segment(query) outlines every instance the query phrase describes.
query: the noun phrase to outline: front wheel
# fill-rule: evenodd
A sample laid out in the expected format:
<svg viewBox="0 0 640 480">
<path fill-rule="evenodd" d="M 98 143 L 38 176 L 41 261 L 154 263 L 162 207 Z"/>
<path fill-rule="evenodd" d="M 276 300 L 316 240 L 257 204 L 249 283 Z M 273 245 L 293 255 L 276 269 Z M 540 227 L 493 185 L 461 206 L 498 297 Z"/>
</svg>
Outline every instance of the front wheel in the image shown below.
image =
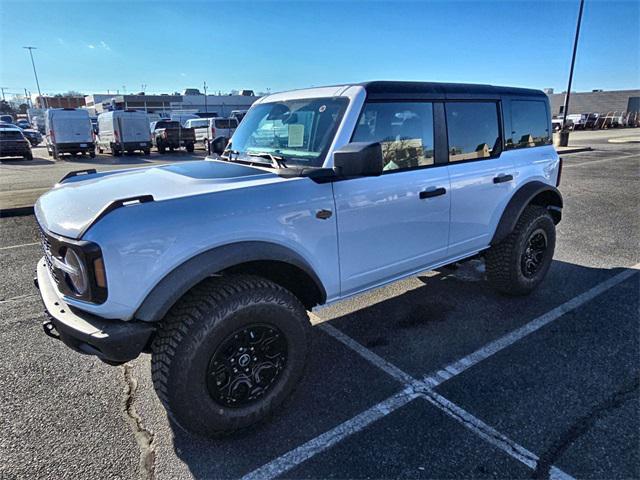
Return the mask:
<svg viewBox="0 0 640 480">
<path fill-rule="evenodd" d="M 303 373 L 309 346 L 309 321 L 305 309 L 293 294 L 268 280 L 253 276 L 223 276 L 206 280 L 183 297 L 162 322 L 152 344 L 152 376 L 155 388 L 171 419 L 187 431 L 211 437 L 229 434 L 246 428 L 264 419 L 290 395 Z"/>
<path fill-rule="evenodd" d="M 487 276 L 489 281 L 495 289 L 502 293 L 510 295 L 525 295 L 531 292 L 542 282 L 551 264 L 555 247 L 555 225 L 548 211 L 543 207 L 530 205 L 524 211 L 518 220 L 513 232 L 498 244 L 490 248 L 485 255 Z"/>
</svg>

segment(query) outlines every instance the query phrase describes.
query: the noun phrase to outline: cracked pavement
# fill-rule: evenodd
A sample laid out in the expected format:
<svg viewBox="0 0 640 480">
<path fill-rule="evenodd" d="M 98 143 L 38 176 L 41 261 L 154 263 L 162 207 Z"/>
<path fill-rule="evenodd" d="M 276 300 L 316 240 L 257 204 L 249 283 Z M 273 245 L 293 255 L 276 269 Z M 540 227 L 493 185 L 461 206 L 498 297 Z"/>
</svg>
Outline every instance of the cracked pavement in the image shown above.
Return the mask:
<svg viewBox="0 0 640 480">
<path fill-rule="evenodd" d="M 32 286 L 33 269 L 40 252 L 33 217 L 0 218 L 0 356 L 0 426 L 0 478 L 238 478 L 330 430 L 402 390 L 404 386 L 318 327 L 312 328 L 313 345 L 306 376 L 288 403 L 266 422 L 239 437 L 216 440 L 197 438 L 171 425 L 153 390 L 146 353 L 123 367 L 113 367 L 74 352 L 41 333 L 42 308 Z M 640 478 L 638 390 L 640 347 L 638 338 L 640 273 L 631 277 L 500 352 L 439 385 L 283 474 L 287 478 L 547 478 L 552 465 L 577 478 Z M 548 278 L 539 290 L 523 300 L 498 296 L 483 282 L 481 262 L 452 271 L 426 274 L 315 312 L 319 318 L 418 380 L 506 334 L 639 262 L 640 224 L 637 214 L 639 205 L 640 146 L 596 144 L 596 151 L 566 155 L 561 189 L 567 202 L 563 222 L 559 225 L 557 252 Z M 539 457 L 535 471 L 475 435 L 423 397 L 431 392 L 454 403 Z"/>
</svg>

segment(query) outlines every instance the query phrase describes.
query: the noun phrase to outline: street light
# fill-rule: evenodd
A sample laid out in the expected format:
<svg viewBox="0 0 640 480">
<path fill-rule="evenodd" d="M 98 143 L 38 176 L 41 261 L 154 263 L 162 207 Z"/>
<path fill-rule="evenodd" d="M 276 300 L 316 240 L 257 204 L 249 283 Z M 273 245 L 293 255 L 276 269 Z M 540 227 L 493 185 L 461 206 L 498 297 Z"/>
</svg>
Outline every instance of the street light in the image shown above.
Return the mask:
<svg viewBox="0 0 640 480">
<path fill-rule="evenodd" d="M 580 0 L 580 4 L 573 50 L 572 58 L 567 90 L 563 110 L 563 119 L 559 145 L 564 147 L 568 146 L 569 136 L 569 130 L 566 129 L 566 124 L 568 112 L 571 88 L 574 69 L 576 55 L 579 36 L 584 4 L 584 0 Z"/>
<path fill-rule="evenodd" d="M 43 102 L 45 108 L 47 108 L 47 101 L 42 95 L 39 84 L 38 78 L 34 61 L 32 51 L 33 50 L 38 48 L 31 46 L 26 46 L 22 48 L 29 50 L 29 52 L 33 68 L 35 78 L 38 90 L 39 96 Z"/>
<path fill-rule="evenodd" d="M 203 87 L 204 93 L 204 98 L 205 112 L 208 112 L 207 99 L 207 85 L 205 80 L 204 83 Z"/>
</svg>

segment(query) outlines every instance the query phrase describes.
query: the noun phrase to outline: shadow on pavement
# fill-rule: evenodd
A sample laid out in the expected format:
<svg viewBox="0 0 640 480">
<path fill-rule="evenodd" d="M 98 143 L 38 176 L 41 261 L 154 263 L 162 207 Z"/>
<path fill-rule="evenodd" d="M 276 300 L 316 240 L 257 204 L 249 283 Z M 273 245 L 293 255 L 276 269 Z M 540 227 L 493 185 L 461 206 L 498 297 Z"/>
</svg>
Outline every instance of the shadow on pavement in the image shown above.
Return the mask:
<svg viewBox="0 0 640 480">
<path fill-rule="evenodd" d="M 33 166 L 50 165 L 56 163 L 52 160 L 48 160 L 40 158 L 35 158 L 32 160 L 25 160 L 21 158 L 16 158 L 12 159 L 4 159 L 0 160 L 0 164 L 13 165 L 22 165 Z"/>
<path fill-rule="evenodd" d="M 351 302 L 370 306 L 342 315 L 336 306 L 318 311 L 319 315 L 366 347 L 417 378 L 430 373 L 504 335 L 626 269 L 591 268 L 555 260 L 545 282 L 529 296 L 513 298 L 496 294 L 484 279 L 481 262 L 470 263 L 455 271 L 435 272 L 409 280 L 405 291 L 389 298 L 398 289 L 383 289 L 346 302 L 343 311 L 353 309 Z M 314 341 L 305 377 L 292 397 L 271 419 L 242 434 L 216 440 L 209 440 L 195 437 L 172 425 L 174 452 L 187 465 L 194 478 L 232 478 L 246 474 L 338 425 L 398 391 L 401 385 L 318 328 L 313 328 Z M 316 472 L 318 477 L 336 476 L 351 477 L 358 474 L 347 466 L 333 464 L 327 472 Z M 424 444 L 423 449 L 440 449 L 439 444 Z"/>
</svg>

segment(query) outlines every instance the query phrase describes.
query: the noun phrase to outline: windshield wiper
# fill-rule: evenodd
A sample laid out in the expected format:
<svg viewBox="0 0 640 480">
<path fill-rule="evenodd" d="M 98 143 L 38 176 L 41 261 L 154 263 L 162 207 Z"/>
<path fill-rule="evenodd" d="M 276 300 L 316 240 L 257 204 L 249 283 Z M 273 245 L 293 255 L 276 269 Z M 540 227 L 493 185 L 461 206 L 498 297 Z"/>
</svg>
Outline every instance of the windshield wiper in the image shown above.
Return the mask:
<svg viewBox="0 0 640 480">
<path fill-rule="evenodd" d="M 248 152 L 246 156 L 264 158 L 270 160 L 271 164 L 273 168 L 278 169 L 287 168 L 286 164 L 283 157 L 274 155 L 270 153 L 266 152 Z"/>
<path fill-rule="evenodd" d="M 221 155 L 220 156 L 221 159 L 233 162 L 233 161 L 237 161 L 238 158 L 240 153 L 239 151 L 230 149 L 225 149 Z M 236 159 L 231 158 L 231 155 L 236 155 Z M 225 155 L 226 153 L 230 154 L 226 156 Z"/>
</svg>

